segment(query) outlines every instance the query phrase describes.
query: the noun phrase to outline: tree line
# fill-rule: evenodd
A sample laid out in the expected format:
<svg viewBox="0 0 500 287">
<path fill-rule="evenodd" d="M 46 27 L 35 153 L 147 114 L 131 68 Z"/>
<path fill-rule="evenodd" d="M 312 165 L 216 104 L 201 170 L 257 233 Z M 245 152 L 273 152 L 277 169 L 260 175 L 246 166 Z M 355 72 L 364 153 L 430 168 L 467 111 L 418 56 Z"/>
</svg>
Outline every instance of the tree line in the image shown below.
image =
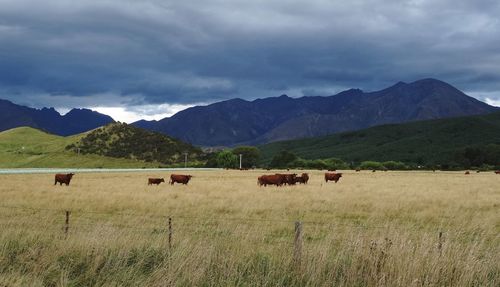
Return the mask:
<svg viewBox="0 0 500 287">
<path fill-rule="evenodd" d="M 481 170 L 487 170 L 500 169 L 500 145 L 491 144 L 486 146 L 472 146 L 461 149 L 457 151 L 446 160 L 441 161 L 417 162 L 406 162 L 393 160 L 380 162 L 371 160 L 351 162 L 345 161 L 339 158 L 311 159 L 304 159 L 289 151 L 283 150 L 275 154 L 268 163 L 261 162 L 261 153 L 258 148 L 251 146 L 241 146 L 231 149 L 227 149 L 207 155 L 206 167 L 233 168 L 239 168 L 239 155 L 242 154 L 242 168 L 277 168 L 281 169 L 292 168 L 317 169 L 325 170 L 344 169 L 385 170 L 405 170 L 424 169 L 433 170 L 437 169 L 446 170 L 474 169 Z"/>
</svg>

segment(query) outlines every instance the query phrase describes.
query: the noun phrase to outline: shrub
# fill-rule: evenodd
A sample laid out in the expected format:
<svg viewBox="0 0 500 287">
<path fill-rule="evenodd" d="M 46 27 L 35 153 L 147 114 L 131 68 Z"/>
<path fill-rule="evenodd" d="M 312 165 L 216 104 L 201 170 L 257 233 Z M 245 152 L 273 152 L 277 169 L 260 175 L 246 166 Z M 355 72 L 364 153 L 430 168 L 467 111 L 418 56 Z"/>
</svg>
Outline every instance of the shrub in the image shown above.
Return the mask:
<svg viewBox="0 0 500 287">
<path fill-rule="evenodd" d="M 404 170 L 409 168 L 403 162 L 391 161 L 387 161 L 382 163 L 382 165 L 386 168 L 390 170 Z"/>
<path fill-rule="evenodd" d="M 382 163 L 374 161 L 364 161 L 360 164 L 360 168 L 363 169 L 381 170 L 385 169 L 384 168 L 384 165 L 383 167 Z"/>
</svg>

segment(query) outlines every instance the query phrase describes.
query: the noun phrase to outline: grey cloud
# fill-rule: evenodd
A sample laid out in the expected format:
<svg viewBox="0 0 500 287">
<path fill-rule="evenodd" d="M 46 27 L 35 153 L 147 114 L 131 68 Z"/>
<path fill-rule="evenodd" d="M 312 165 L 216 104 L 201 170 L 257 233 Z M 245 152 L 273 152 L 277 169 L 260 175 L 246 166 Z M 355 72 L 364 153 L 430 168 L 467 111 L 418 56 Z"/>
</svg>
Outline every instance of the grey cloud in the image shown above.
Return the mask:
<svg viewBox="0 0 500 287">
<path fill-rule="evenodd" d="M 330 1 L 324 0 L 304 1 L 224 1 L 220 0 L 204 1 L 58 1 L 0 0 L 0 91 L 2 96 L 39 105 L 52 105 L 64 97 L 66 105 L 91 103 L 128 105 L 207 103 L 235 97 L 251 99 L 285 93 L 296 96 L 336 92 L 343 88 L 379 89 L 398 81 L 411 81 L 426 77 L 437 77 L 477 96 L 483 92 L 491 99 L 500 99 L 500 4 L 496 1 L 415 0 L 411 1 Z"/>
</svg>

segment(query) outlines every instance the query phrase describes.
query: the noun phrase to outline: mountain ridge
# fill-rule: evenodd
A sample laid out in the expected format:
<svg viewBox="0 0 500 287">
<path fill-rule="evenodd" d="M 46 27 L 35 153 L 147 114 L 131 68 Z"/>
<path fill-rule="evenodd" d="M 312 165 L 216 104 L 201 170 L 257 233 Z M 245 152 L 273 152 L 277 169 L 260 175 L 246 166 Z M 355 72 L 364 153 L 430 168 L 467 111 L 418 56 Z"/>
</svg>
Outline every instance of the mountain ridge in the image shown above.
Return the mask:
<svg viewBox="0 0 500 287">
<path fill-rule="evenodd" d="M 240 144 L 257 144 L 299 138 L 319 136 L 360 129 L 383 124 L 397 123 L 491 113 L 499 109 L 468 96 L 448 83 L 431 78 L 427 78 L 410 83 L 400 82 L 379 91 L 365 92 L 359 89 L 349 89 L 332 96 L 323 97 L 319 96 L 292 98 L 285 95 L 248 101 L 240 99 L 233 99 L 219 102 L 204 106 L 198 106 L 184 110 L 170 117 L 155 121 L 139 121 L 132 124 L 139 127 L 167 134 L 200 146 L 232 146 Z"/>
<path fill-rule="evenodd" d="M 158 132 L 200 146 L 208 147 L 221 146 L 254 145 L 284 140 L 319 136 L 357 130 L 378 125 L 483 114 L 500 110 L 467 95 L 451 85 L 439 80 L 428 78 L 408 83 L 400 82 L 379 91 L 365 92 L 359 89 L 349 89 L 331 96 L 305 96 L 298 98 L 292 98 L 286 95 L 276 97 L 260 98 L 250 101 L 238 98 L 213 103 L 209 105 L 192 107 L 181 111 L 170 117 L 151 121 L 141 120 L 131 124 L 137 127 Z M 112 117 L 87 109 L 73 109 L 64 115 L 59 114 L 54 108 L 35 109 L 15 104 L 9 101 L 0 99 L 0 131 L 20 126 L 29 126 L 55 134 L 65 136 L 89 131 L 113 122 Z"/>
<path fill-rule="evenodd" d="M 54 107 L 37 109 L 15 104 L 8 100 L 0 99 L 0 131 L 3 131 L 18 127 L 27 126 L 34 128 L 43 130 L 56 135 L 65 136 L 73 135 L 88 131 L 113 122 L 115 121 L 109 116 L 91 110 L 83 108 L 73 108 L 67 114 L 62 115 L 53 108 Z"/>
</svg>

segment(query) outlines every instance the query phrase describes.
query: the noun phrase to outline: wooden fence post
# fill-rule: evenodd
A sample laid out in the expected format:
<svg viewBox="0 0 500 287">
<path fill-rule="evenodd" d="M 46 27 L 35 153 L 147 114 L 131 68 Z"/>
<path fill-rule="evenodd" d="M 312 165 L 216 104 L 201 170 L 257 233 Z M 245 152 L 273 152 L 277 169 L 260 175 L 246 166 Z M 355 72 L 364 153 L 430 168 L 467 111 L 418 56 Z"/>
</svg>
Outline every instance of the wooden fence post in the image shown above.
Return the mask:
<svg viewBox="0 0 500 287">
<path fill-rule="evenodd" d="M 64 231 L 66 238 L 69 230 L 69 223 L 70 211 L 65 211 L 65 222 Z"/>
<path fill-rule="evenodd" d="M 438 245 L 438 249 L 440 253 L 441 256 L 442 253 L 442 235 L 443 235 L 442 231 L 439 232 Z"/>
<path fill-rule="evenodd" d="M 296 266 L 300 266 L 301 264 L 302 250 L 302 222 L 296 220 L 295 225 L 295 231 L 294 250 L 294 262 Z"/>
<path fill-rule="evenodd" d="M 172 246 L 172 219 L 170 216 L 168 219 L 168 245 L 169 251 L 171 250 Z"/>
</svg>

